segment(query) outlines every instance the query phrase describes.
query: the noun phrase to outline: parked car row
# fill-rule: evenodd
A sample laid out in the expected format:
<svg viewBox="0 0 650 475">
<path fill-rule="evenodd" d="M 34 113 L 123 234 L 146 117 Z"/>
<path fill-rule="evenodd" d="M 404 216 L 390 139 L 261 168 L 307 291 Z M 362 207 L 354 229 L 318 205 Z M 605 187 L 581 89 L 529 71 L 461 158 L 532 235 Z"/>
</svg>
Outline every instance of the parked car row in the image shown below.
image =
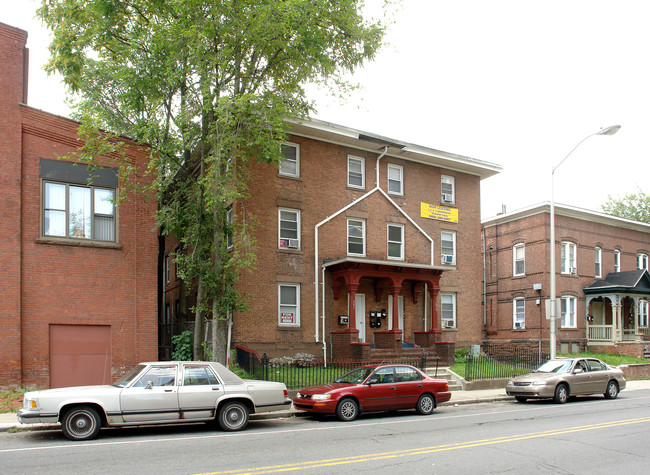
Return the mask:
<svg viewBox="0 0 650 475">
<path fill-rule="evenodd" d="M 225 431 L 243 430 L 248 424 L 249 414 L 281 410 L 290 407 L 316 415 L 335 415 L 340 421 L 353 421 L 362 413 L 411 409 L 422 415 L 431 414 L 439 404 L 450 400 L 451 394 L 446 380 L 429 376 L 415 367 L 404 364 L 365 365 L 348 372 L 332 383 L 303 389 L 291 401 L 284 383 L 242 379 L 221 364 L 213 362 L 152 362 L 140 364 L 112 385 L 105 385 L 52 389 L 25 393 L 22 409 L 17 412 L 21 423 L 60 423 L 63 434 L 70 440 L 88 440 L 97 436 L 101 427 L 131 426 L 196 422 L 216 422 Z M 553 398 L 554 402 L 563 403 L 573 396 L 599 393 L 612 400 L 627 385 L 622 372 L 595 358 L 552 359 L 531 373 L 508 381 L 505 392 L 520 402 L 533 398 Z"/>
</svg>

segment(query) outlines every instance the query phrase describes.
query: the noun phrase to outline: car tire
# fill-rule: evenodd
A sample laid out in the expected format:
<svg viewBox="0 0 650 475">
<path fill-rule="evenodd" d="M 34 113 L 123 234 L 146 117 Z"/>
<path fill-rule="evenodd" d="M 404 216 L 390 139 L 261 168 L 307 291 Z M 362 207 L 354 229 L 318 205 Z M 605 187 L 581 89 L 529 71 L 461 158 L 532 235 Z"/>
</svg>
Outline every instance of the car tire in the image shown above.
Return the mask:
<svg viewBox="0 0 650 475">
<path fill-rule="evenodd" d="M 338 404 L 336 410 L 336 414 L 337 418 L 341 421 L 347 422 L 355 420 L 358 416 L 359 412 L 359 407 L 356 401 L 351 398 L 343 398 Z"/>
<path fill-rule="evenodd" d="M 616 396 L 617 398 L 619 392 L 619 388 L 618 383 L 614 380 L 610 380 L 608 383 L 606 390 L 604 394 L 604 397 L 608 399 L 616 399 Z"/>
<path fill-rule="evenodd" d="M 223 431 L 238 431 L 242 430 L 247 426 L 249 418 L 249 411 L 245 404 L 237 401 L 223 403 L 225 404 L 220 408 L 218 416 L 218 422 Z"/>
<path fill-rule="evenodd" d="M 526 402 L 528 398 L 523 396 L 515 396 L 516 401 L 522 403 Z"/>
<path fill-rule="evenodd" d="M 91 440 L 98 435 L 101 425 L 101 419 L 98 413 L 94 408 L 87 406 L 78 406 L 72 408 L 65 413 L 62 419 L 61 425 L 62 431 L 65 437 L 70 440 L 75 441 Z"/>
<path fill-rule="evenodd" d="M 426 394 L 422 394 L 419 398 L 416 405 L 416 410 L 418 414 L 424 415 L 428 415 L 432 413 L 436 407 L 436 402 L 435 397 L 428 393 Z"/>
<path fill-rule="evenodd" d="M 560 384 L 556 387 L 555 392 L 555 394 L 553 399 L 555 403 L 562 404 L 566 403 L 568 401 L 569 397 L 569 392 L 568 388 L 566 384 Z"/>
</svg>

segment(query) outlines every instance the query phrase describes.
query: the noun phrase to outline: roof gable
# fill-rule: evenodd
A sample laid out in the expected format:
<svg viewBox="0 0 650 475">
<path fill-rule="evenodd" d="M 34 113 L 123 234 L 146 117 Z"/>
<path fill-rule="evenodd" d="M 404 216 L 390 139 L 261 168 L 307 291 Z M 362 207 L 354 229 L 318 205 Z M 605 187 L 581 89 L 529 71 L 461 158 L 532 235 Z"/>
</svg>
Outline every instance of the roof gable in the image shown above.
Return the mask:
<svg viewBox="0 0 650 475">
<path fill-rule="evenodd" d="M 650 293 L 650 275 L 647 270 L 643 269 L 638 270 L 610 273 L 602 280 L 596 280 L 592 283 L 583 289 L 585 294 L 591 294 L 609 292 L 642 293 L 646 294 Z"/>
</svg>

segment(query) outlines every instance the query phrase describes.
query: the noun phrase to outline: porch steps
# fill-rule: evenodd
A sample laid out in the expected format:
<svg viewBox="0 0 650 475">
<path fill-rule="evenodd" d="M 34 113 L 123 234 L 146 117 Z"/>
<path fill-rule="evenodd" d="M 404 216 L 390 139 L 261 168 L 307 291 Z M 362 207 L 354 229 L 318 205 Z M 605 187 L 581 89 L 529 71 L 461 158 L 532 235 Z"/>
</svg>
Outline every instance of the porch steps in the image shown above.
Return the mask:
<svg viewBox="0 0 650 475">
<path fill-rule="evenodd" d="M 438 367 L 436 376 L 436 367 L 427 368 L 425 372 L 430 376 L 445 379 L 448 381 L 450 391 L 461 390 L 463 389 L 462 384 L 446 367 Z"/>
</svg>

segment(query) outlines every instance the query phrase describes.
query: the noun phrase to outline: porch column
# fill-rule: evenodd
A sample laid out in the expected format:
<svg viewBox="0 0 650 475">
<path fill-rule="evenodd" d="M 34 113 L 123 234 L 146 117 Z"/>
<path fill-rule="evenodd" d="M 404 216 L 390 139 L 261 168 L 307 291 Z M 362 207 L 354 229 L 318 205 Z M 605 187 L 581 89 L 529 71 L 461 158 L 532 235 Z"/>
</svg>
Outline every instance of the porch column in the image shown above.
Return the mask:
<svg viewBox="0 0 650 475">
<path fill-rule="evenodd" d="M 401 289 L 401 285 L 397 284 L 391 285 L 392 303 L 392 331 L 399 330 L 404 330 L 399 328 L 399 306 L 398 297 L 400 293 Z"/>
<path fill-rule="evenodd" d="M 437 309 L 437 297 L 439 293 L 439 287 L 433 284 L 433 282 L 428 282 L 427 288 L 429 292 L 431 299 L 431 330 L 435 332 L 442 332 L 438 314 Z"/>
<path fill-rule="evenodd" d="M 612 342 L 617 342 L 622 340 L 622 334 L 621 307 L 620 297 L 616 295 L 615 299 L 615 303 L 612 307 L 613 313 L 613 325 Z"/>
<path fill-rule="evenodd" d="M 356 292 L 358 288 L 359 284 L 351 282 L 346 282 L 346 286 L 348 293 L 349 298 L 348 307 L 348 312 L 349 318 L 348 329 L 356 329 Z"/>
</svg>

